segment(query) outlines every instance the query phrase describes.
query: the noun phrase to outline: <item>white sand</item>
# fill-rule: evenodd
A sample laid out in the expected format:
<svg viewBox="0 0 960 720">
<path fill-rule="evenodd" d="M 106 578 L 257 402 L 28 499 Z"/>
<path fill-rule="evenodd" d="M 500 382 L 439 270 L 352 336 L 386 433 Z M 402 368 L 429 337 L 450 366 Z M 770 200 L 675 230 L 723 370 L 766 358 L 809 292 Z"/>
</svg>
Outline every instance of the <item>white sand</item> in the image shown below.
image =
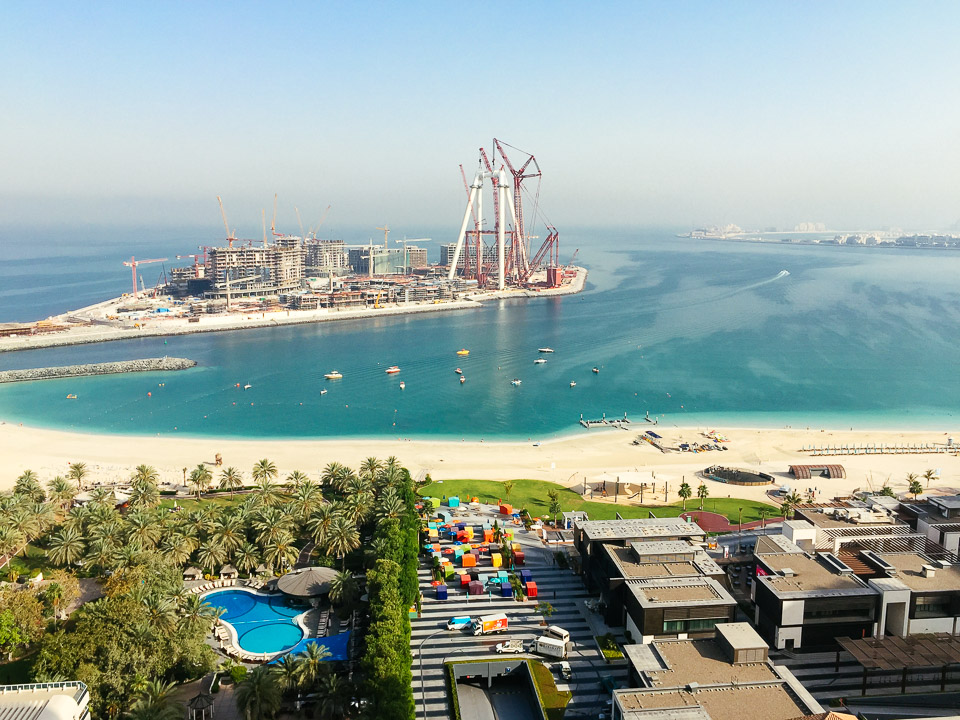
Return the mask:
<svg viewBox="0 0 960 720">
<path fill-rule="evenodd" d="M 8 423 L 0 425 L 0 490 L 11 487 L 22 470 L 34 469 L 44 481 L 68 471 L 70 462 L 84 461 L 94 482 L 126 479 L 138 463 L 155 465 L 165 481 L 181 482 L 184 468 L 213 462 L 215 453 L 222 453 L 224 466 L 238 466 L 248 478 L 251 466 L 264 456 L 277 464 L 281 477 L 298 468 L 315 479 L 326 464 L 335 460 L 356 467 L 366 456 L 396 456 L 415 476 L 423 470 L 436 479 L 473 478 L 500 480 L 526 478 L 549 480 L 578 490 L 604 472 L 612 479 L 624 472 L 653 473 L 658 501 L 663 501 L 663 484 L 669 482 L 669 501 L 676 500 L 676 490 L 683 478 L 695 488 L 701 482 L 694 473 L 714 464 L 764 470 L 802 493 L 808 487 L 819 487 L 818 501 L 872 486 L 878 490 L 887 481 L 898 494 L 906 492 L 906 473 L 922 474 L 926 469 L 940 469 L 941 475 L 930 484 L 939 495 L 960 492 L 960 458 L 953 454 L 875 455 L 812 457 L 799 449 L 807 445 L 943 443 L 954 433 L 869 431 L 821 431 L 717 428 L 729 438 L 728 452 L 680 453 L 663 454 L 649 445 L 632 446 L 632 438 L 649 427 L 639 423 L 629 431 L 609 429 L 585 430 L 535 446 L 529 442 L 462 442 L 419 440 L 237 440 L 80 434 L 32 428 Z M 787 474 L 789 464 L 839 463 L 846 468 L 846 479 L 796 481 Z M 747 488 L 708 481 L 711 497 L 738 497 L 765 500 L 770 487 Z M 668 442 L 704 440 L 696 429 L 658 428 Z M 633 484 L 627 493 L 637 492 L 640 484 Z M 651 492 L 647 489 L 643 499 L 649 504 Z"/>
</svg>

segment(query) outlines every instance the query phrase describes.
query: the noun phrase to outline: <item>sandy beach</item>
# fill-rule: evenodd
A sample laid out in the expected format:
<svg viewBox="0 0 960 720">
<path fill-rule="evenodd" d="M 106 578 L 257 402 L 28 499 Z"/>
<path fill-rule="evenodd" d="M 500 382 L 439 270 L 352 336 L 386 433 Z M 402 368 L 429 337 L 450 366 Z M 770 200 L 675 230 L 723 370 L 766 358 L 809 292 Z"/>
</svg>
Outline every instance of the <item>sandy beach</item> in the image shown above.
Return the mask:
<svg viewBox="0 0 960 720">
<path fill-rule="evenodd" d="M 70 462 L 85 461 L 93 482 L 110 482 L 127 479 L 135 466 L 143 462 L 157 468 L 165 482 L 182 483 L 184 471 L 202 463 L 212 464 L 216 453 L 221 453 L 224 467 L 233 465 L 247 474 L 254 463 L 265 456 L 277 464 L 281 477 L 298 469 L 316 479 L 327 462 L 337 461 L 356 467 L 367 456 L 396 456 L 415 476 L 424 471 L 434 479 L 470 478 L 500 480 L 527 478 L 546 480 L 576 489 L 624 474 L 624 480 L 636 484 L 648 480 L 658 488 L 658 501 L 663 502 L 663 484 L 669 484 L 669 501 L 676 501 L 676 489 L 684 479 L 695 488 L 701 481 L 695 473 L 715 464 L 767 472 L 777 478 L 776 486 L 744 487 L 708 481 L 711 496 L 769 500 L 768 492 L 785 483 L 803 494 L 808 488 L 818 488 L 817 501 L 889 484 L 898 494 L 907 492 L 907 473 L 923 474 L 928 468 L 940 472 L 929 486 L 938 495 L 960 492 L 960 458 L 955 454 L 907 454 L 813 457 L 800 449 L 811 446 L 945 444 L 953 432 L 840 431 L 716 428 L 726 436 L 728 451 L 662 453 L 648 444 L 632 445 L 633 438 L 647 428 L 584 430 L 536 445 L 530 442 L 470 442 L 388 439 L 276 440 L 154 437 L 71 433 L 3 423 L 0 427 L 0 489 L 8 489 L 26 468 L 37 472 L 43 482 L 68 471 Z M 847 478 L 796 481 L 787 473 L 790 464 L 829 464 L 843 465 Z M 697 428 L 658 429 L 668 443 L 705 440 Z M 651 492 L 644 497 L 649 505 Z"/>
</svg>

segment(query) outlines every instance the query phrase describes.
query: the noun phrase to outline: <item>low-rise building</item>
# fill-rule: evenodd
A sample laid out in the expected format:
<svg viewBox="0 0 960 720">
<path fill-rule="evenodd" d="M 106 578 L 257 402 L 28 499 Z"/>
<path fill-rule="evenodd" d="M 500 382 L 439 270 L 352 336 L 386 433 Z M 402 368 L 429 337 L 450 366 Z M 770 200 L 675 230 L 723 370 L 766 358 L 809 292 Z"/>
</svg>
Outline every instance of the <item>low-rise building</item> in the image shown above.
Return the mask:
<svg viewBox="0 0 960 720">
<path fill-rule="evenodd" d="M 740 720 L 746 717 L 761 717 L 767 720 L 788 720 L 822 712 L 822 708 L 787 669 L 773 664 L 768 658 L 766 642 L 746 623 L 731 623 L 717 627 L 715 637 L 695 640 L 657 640 L 647 645 L 626 645 L 623 650 L 630 663 L 631 689 L 615 690 L 613 694 L 613 717 L 617 720 Z"/>
<path fill-rule="evenodd" d="M 89 694 L 85 683 L 74 681 L 12 685 L 0 685 L 0 718 L 15 720 L 89 720 Z"/>
</svg>

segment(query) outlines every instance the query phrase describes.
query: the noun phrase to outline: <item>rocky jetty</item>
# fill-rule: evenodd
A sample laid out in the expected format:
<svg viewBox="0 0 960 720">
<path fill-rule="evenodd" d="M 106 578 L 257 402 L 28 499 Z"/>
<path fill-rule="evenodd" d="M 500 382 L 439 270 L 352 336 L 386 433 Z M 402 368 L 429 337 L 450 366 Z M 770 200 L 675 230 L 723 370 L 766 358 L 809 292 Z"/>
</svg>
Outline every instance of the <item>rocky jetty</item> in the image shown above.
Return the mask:
<svg viewBox="0 0 960 720">
<path fill-rule="evenodd" d="M 138 372 L 171 371 L 187 369 L 196 365 L 196 361 L 182 358 L 164 357 L 124 361 L 29 369 L 0 371 L 0 383 L 4 383 L 58 378 Z"/>
</svg>

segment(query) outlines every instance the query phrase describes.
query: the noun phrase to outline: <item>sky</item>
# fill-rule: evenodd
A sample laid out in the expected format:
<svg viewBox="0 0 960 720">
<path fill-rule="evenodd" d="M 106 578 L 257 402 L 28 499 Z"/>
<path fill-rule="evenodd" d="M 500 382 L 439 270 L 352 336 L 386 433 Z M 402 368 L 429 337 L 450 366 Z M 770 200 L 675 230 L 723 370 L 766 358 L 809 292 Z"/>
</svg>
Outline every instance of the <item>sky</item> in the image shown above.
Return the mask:
<svg viewBox="0 0 960 720">
<path fill-rule="evenodd" d="M 543 172 L 539 205 L 556 226 L 695 226 L 732 223 L 748 228 L 820 222 L 837 229 L 884 228 L 960 231 L 960 72 L 960 3 L 633 2 L 455 3 L 34 2 L 6 0 L 0 9 L 0 226 L 108 224 L 222 227 L 216 195 L 222 196 L 230 224 L 244 237 L 260 237 L 262 209 L 270 222 L 274 192 L 279 195 L 278 230 L 297 231 L 294 205 L 309 228 L 330 204 L 328 224 L 459 227 L 466 199 L 459 164 L 472 176 L 480 148 L 496 137 L 535 155 Z"/>
</svg>

